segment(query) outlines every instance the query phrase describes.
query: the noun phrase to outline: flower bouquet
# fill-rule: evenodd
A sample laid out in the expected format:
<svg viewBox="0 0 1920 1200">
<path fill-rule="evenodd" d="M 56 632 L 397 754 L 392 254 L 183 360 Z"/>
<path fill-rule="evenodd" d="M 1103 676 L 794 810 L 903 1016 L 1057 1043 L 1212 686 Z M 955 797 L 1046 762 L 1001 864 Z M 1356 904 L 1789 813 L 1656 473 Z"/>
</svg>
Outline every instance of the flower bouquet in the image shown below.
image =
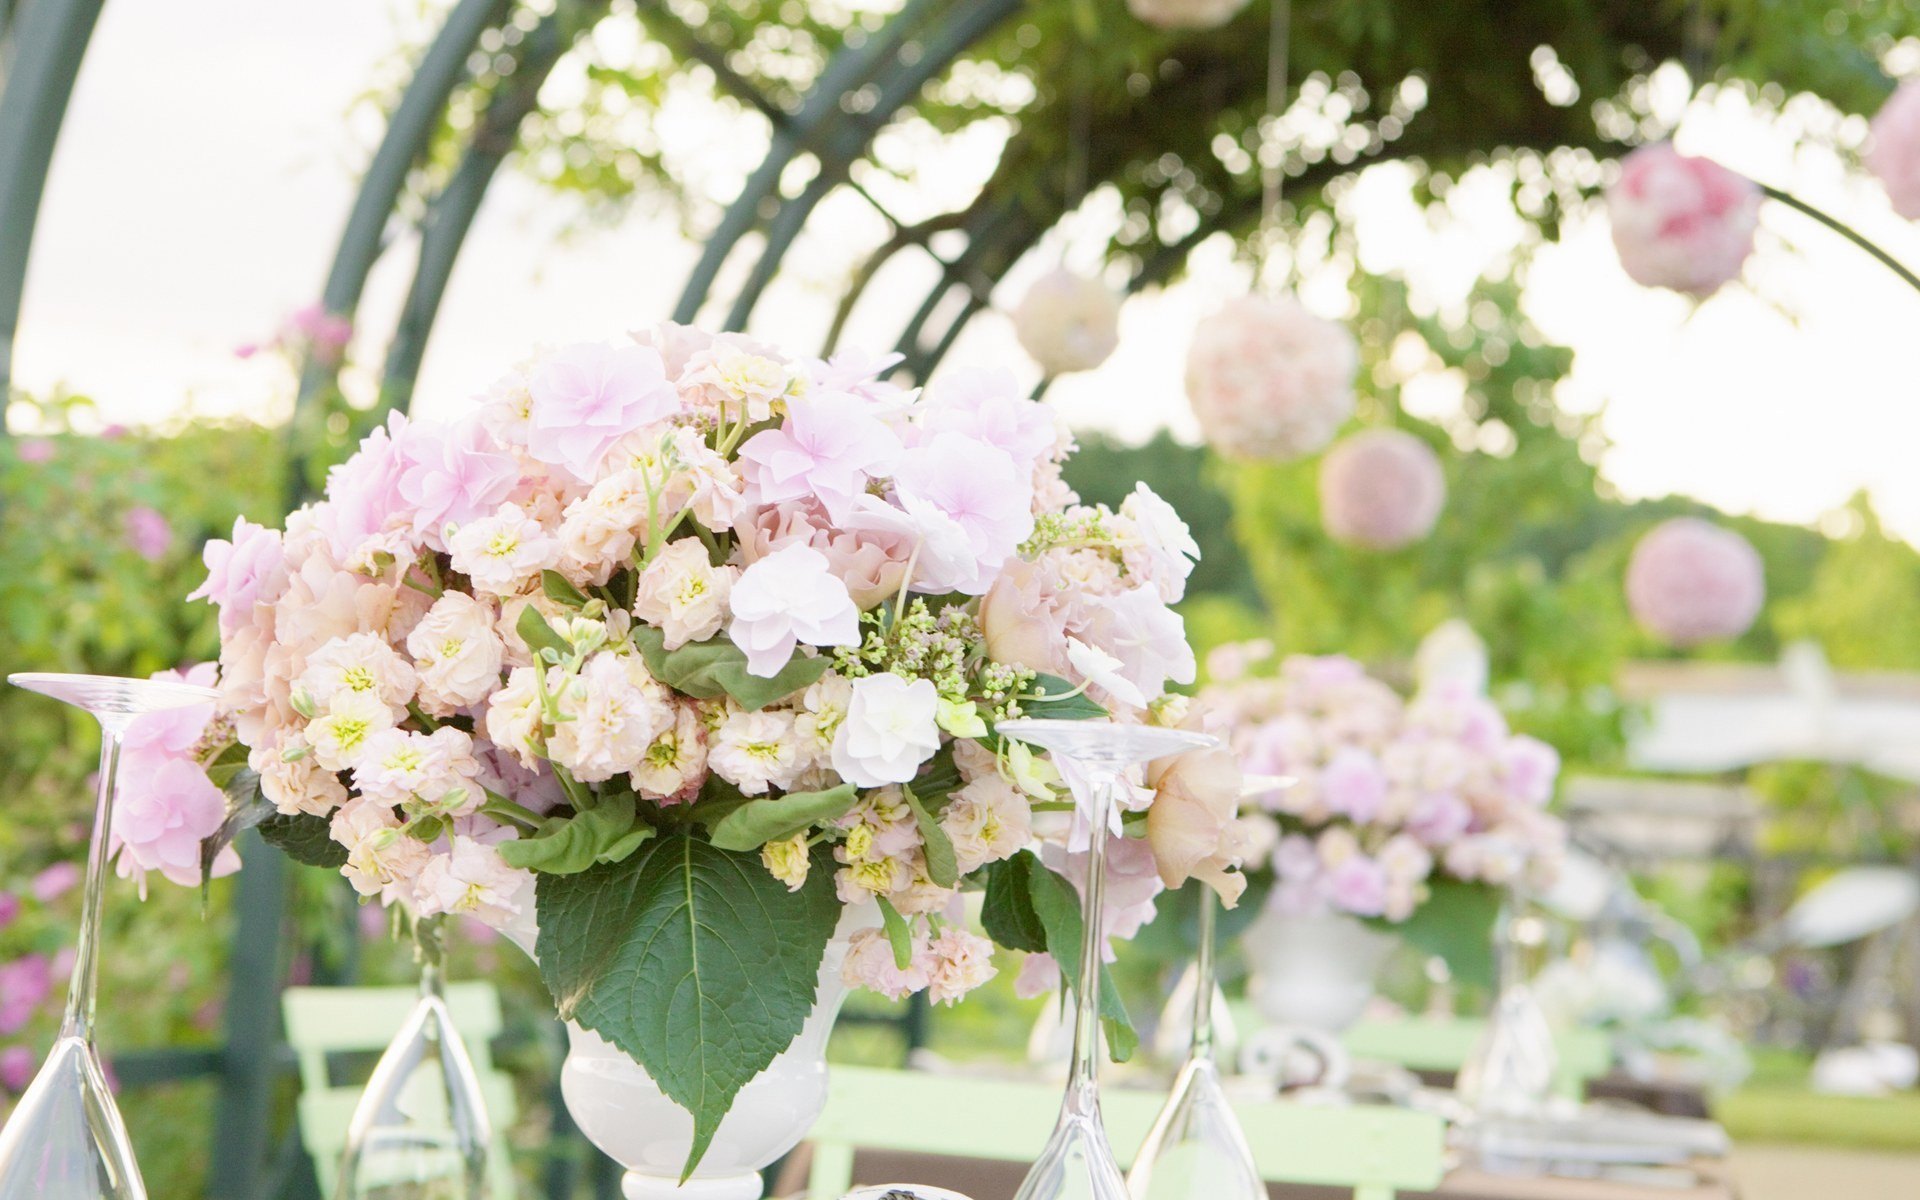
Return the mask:
<svg viewBox="0 0 1920 1200">
<path fill-rule="evenodd" d="M 1408 701 L 1349 658 L 1291 656 L 1274 665 L 1269 643 L 1222 646 L 1208 657 L 1211 682 L 1201 695 L 1250 777 L 1289 777 L 1296 782 L 1252 795 L 1243 819 L 1249 862 L 1265 860 L 1252 878 L 1268 886 L 1267 911 L 1288 918 L 1336 916 L 1361 920 L 1447 959 L 1458 977 L 1491 981 L 1491 926 L 1505 888 L 1550 882 L 1565 846 L 1565 826 L 1545 810 L 1558 776 L 1559 755 L 1538 739 L 1511 733 L 1495 705 L 1471 688 L 1442 681 Z"/>
<path fill-rule="evenodd" d="M 999 373 L 955 374 L 924 396 L 882 381 L 889 359 L 800 360 L 745 338 L 665 325 L 618 345 L 583 344 L 543 353 L 493 386 L 476 412 L 450 424 L 391 418 L 330 474 L 323 499 L 292 514 L 283 533 L 240 521 L 230 541 L 210 544 L 204 596 L 221 612 L 220 693 L 236 743 L 213 761 L 256 789 L 265 838 L 304 862 L 338 869 L 363 896 L 426 916 L 466 912 L 503 925 L 534 917 L 538 966 L 562 1016 L 630 1057 L 691 1117 L 690 1173 L 741 1090 L 797 1039 L 825 985 L 833 942 L 844 982 L 952 1003 L 995 973 L 994 945 L 962 924 L 960 892 L 985 888 L 984 926 L 1008 949 L 1077 956 L 1072 886 L 1027 849 L 1074 838 L 1072 802 L 1050 762 L 991 731 L 1007 717 L 1171 719 L 1165 685 L 1193 680 L 1195 662 L 1173 610 L 1198 551 L 1171 507 L 1143 486 L 1115 511 L 1079 504 L 1060 476 L 1073 444 L 1052 414 Z M 1185 788 L 1148 838 L 1150 791 L 1112 833 L 1150 854 L 1169 883 L 1196 869 L 1222 877 L 1225 828 L 1178 816 L 1200 808 Z"/>
</svg>

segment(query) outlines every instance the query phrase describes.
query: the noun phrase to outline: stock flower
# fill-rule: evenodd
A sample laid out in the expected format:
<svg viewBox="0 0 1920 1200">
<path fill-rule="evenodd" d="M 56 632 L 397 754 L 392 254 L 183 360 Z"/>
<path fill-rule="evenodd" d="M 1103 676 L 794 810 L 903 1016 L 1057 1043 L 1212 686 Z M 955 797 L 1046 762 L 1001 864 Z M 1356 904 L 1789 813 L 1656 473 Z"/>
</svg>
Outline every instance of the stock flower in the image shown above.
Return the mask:
<svg viewBox="0 0 1920 1200">
<path fill-rule="evenodd" d="M 346 771 L 356 765 L 374 735 L 393 727 L 395 720 L 393 710 L 374 695 L 366 692 L 343 689 L 334 695 L 326 710 L 306 726 L 305 737 L 318 764 L 329 771 Z"/>
<path fill-rule="evenodd" d="M 777 427 L 761 431 L 739 447 L 743 473 L 752 485 L 751 501 L 763 507 L 810 498 L 818 500 L 831 518 L 840 519 L 872 478 L 884 475 L 901 450 L 899 439 L 861 400 L 841 394 L 789 401 L 785 420 Z"/>
<path fill-rule="evenodd" d="M 976 777 L 954 792 L 940 815 L 940 824 L 954 847 L 961 873 L 970 872 L 985 864 L 1006 859 L 1026 846 L 1032 837 L 1030 802 L 995 772 Z"/>
<path fill-rule="evenodd" d="M 397 482 L 398 493 L 413 509 L 413 533 L 431 546 L 444 547 L 443 536 L 447 524 L 460 525 L 493 513 L 508 498 L 520 481 L 520 466 L 511 455 L 493 447 L 479 421 L 470 419 L 450 428 L 414 423 L 399 450 L 402 466 Z"/>
<path fill-rule="evenodd" d="M 708 755 L 709 769 L 748 795 L 762 795 L 772 787 L 787 789 L 803 767 L 794 733 L 794 715 L 775 709 L 753 712 L 731 711 L 713 735 Z"/>
<path fill-rule="evenodd" d="M 567 506 L 558 533 L 561 552 L 558 570 L 577 586 L 605 584 L 615 571 L 629 564 L 639 539 L 649 536 L 657 511 L 657 501 L 650 496 L 647 477 L 643 472 L 628 469 L 601 479 L 582 497 Z"/>
<path fill-rule="evenodd" d="M 1355 853 L 1329 868 L 1325 877 L 1324 887 L 1329 901 L 1343 911 L 1360 916 L 1379 916 L 1385 913 L 1390 885 L 1385 869 L 1375 860 L 1363 854 Z"/>
<path fill-rule="evenodd" d="M 344 692 L 372 698 L 390 708 L 393 721 L 403 718 L 420 685 L 415 668 L 380 637 L 369 633 L 357 633 L 329 640 L 308 658 L 306 668 L 295 683 L 296 691 L 309 697 L 317 708 L 326 709 Z"/>
<path fill-rule="evenodd" d="M 746 654 L 749 673 L 766 678 L 779 674 L 802 643 L 817 647 L 857 645 L 860 640 L 859 613 L 845 585 L 833 576 L 827 557 L 808 546 L 793 542 L 750 564 L 734 583 L 730 600 L 733 613 L 727 635 Z"/>
<path fill-rule="evenodd" d="M 1897 213 L 1908 220 L 1920 219 L 1920 81 L 1909 80 L 1898 87 L 1871 121 L 1869 141 L 1864 158 L 1865 165 L 1882 183 Z"/>
<path fill-rule="evenodd" d="M 222 634 L 232 633 L 253 620 L 254 605 L 274 602 L 287 581 L 282 534 L 236 517 L 230 540 L 210 539 L 203 548 L 203 560 L 208 572 L 206 580 L 187 598 L 207 600 L 218 608 Z"/>
<path fill-rule="evenodd" d="M 708 735 L 697 707 L 692 703 L 676 702 L 673 725 L 655 738 L 632 773 L 634 786 L 641 795 L 665 803 L 675 802 L 698 788 L 707 775 Z"/>
<path fill-rule="evenodd" d="M 896 1001 L 927 988 L 930 982 L 926 935 L 922 932 L 914 935 L 912 956 L 906 969 L 898 968 L 890 941 L 883 930 L 870 928 L 858 931 L 850 939 L 842 965 L 842 979 L 850 986 L 861 987 Z"/>
<path fill-rule="evenodd" d="M 1535 738 L 1520 735 L 1511 739 L 1501 752 L 1501 773 L 1506 784 L 1525 802 L 1543 806 L 1551 798 L 1561 762 L 1558 752 L 1551 746 Z"/>
<path fill-rule="evenodd" d="M 1644 286 L 1663 287 L 1702 299 L 1736 277 L 1754 248 L 1760 192 L 1757 184 L 1709 160 L 1680 154 L 1670 143 L 1662 142 L 1640 147 L 1622 158 L 1620 178 L 1606 190 L 1606 202 L 1615 246 L 1627 275 Z"/>
<path fill-rule="evenodd" d="M 1334 541 L 1375 550 L 1397 549 L 1425 537 L 1434 528 L 1447 494 L 1440 460 L 1424 440 L 1402 430 L 1382 428 L 1360 432 L 1338 442 L 1321 463 L 1319 478 L 1322 526 Z"/>
<path fill-rule="evenodd" d="M 990 941 L 950 923 L 942 928 L 927 946 L 928 994 L 933 1002 L 951 1006 L 996 975 L 997 969 L 992 962 L 993 945 Z"/>
<path fill-rule="evenodd" d="M 1313 315 L 1294 299 L 1251 296 L 1234 300 L 1196 329 L 1186 361 L 1187 397 L 1208 440 L 1217 451 L 1231 458 L 1285 461 L 1312 453 L 1326 445 L 1354 410 L 1353 384 L 1358 365 L 1357 345 L 1347 328 Z"/>
<path fill-rule="evenodd" d="M 901 454 L 893 479 L 904 510 L 912 517 L 930 508 L 962 530 L 973 559 L 953 578 L 925 579 L 919 590 L 958 591 L 977 596 L 990 588 L 996 574 L 1033 530 L 1032 479 L 1021 477 L 1005 454 L 978 439 L 958 434 L 937 434 L 926 443 Z"/>
<path fill-rule="evenodd" d="M 174 758 L 146 765 L 127 779 L 120 792 L 111 832 L 112 850 L 119 855 L 118 870 L 124 877 L 155 869 L 175 884 L 190 886 L 200 879 L 201 841 L 218 830 L 226 815 L 225 797 L 194 760 Z M 217 877 L 239 869 L 238 856 L 227 846 L 215 860 L 212 872 Z"/>
<path fill-rule="evenodd" d="M 409 634 L 405 644 L 418 676 L 421 708 L 433 715 L 443 716 L 481 704 L 499 686 L 505 648 L 494 628 L 495 613 L 492 605 L 461 592 L 446 591 Z"/>
<path fill-rule="evenodd" d="M 431 856 L 427 845 L 403 833 L 391 809 L 376 800 L 356 799 L 333 813 L 329 826 L 332 839 L 347 849 L 348 857 L 340 871 L 359 895 L 381 897 L 384 902 L 407 896 Z"/>
<path fill-rule="evenodd" d="M 1338 750 L 1320 772 L 1319 786 L 1324 803 L 1331 812 L 1360 823 L 1370 822 L 1380 815 L 1386 800 L 1388 780 L 1377 759 L 1366 750 L 1350 747 Z"/>
<path fill-rule="evenodd" d="M 762 861 L 769 873 L 786 885 L 791 893 L 804 886 L 810 872 L 810 859 L 806 832 L 802 831 L 788 838 L 772 840 L 763 845 L 761 852 Z"/>
<path fill-rule="evenodd" d="M 478 591 L 498 596 L 514 595 L 543 571 L 559 565 L 560 544 L 519 505 L 507 503 L 488 515 L 461 526 L 447 539 L 453 569 L 467 576 Z"/>
<path fill-rule="evenodd" d="M 675 714 L 665 691 L 649 677 L 637 656 L 602 652 L 591 657 L 565 689 L 559 701 L 564 718 L 547 737 L 547 756 L 583 782 L 601 782 L 636 769 L 654 740 L 674 724 Z"/>
<path fill-rule="evenodd" d="M 680 404 L 659 352 L 647 347 L 581 343 L 550 354 L 535 367 L 528 382 L 533 405 L 528 433 L 528 451 L 540 461 L 565 468 L 582 481 L 593 479 L 600 460 L 619 438 L 641 427 L 675 414 Z"/>
<path fill-rule="evenodd" d="M 536 768 L 542 760 L 543 728 L 544 716 L 540 695 L 542 667 L 522 666 L 511 670 L 505 687 L 488 698 L 484 722 L 487 740 L 508 752 L 523 768 Z M 560 670 L 556 667 L 547 672 L 552 680 L 558 680 Z"/>
<path fill-rule="evenodd" d="M 1011 314 L 1019 343 L 1048 376 L 1090 370 L 1105 362 L 1117 346 L 1121 297 L 1102 281 L 1061 268 L 1040 277 L 1027 291 Z"/>
<path fill-rule="evenodd" d="M 1642 537 L 1634 548 L 1626 574 L 1626 594 L 1630 610 L 1643 627 L 1679 647 L 1739 636 L 1751 626 L 1765 602 L 1765 582 L 1762 560 L 1743 536 L 1698 518 L 1682 517 L 1667 520 Z"/>
<path fill-rule="evenodd" d="M 997 448 L 1018 463 L 1021 474 L 1030 473 L 1034 465 L 1050 456 L 1061 439 L 1061 422 L 1052 408 L 1027 396 L 1008 370 L 972 368 L 946 373 L 929 389 L 922 426 L 929 434 L 954 433 Z"/>
<path fill-rule="evenodd" d="M 262 794 L 283 815 L 306 814 L 325 817 L 348 800 L 347 791 L 334 773 L 319 765 L 309 749 L 302 743 L 298 757 L 288 760 L 282 748 L 268 746 L 255 748 L 249 755 L 249 764 L 259 775 Z"/>
<path fill-rule="evenodd" d="M 759 353 L 759 346 L 736 336 L 722 335 L 691 357 L 677 381 L 690 406 L 710 411 L 722 420 L 758 423 L 773 417 L 774 405 L 786 399 L 795 380 L 789 367 L 771 353 Z"/>
<path fill-rule="evenodd" d="M 433 855 L 421 868 L 414 882 L 414 905 L 420 917 L 457 913 L 469 914 L 488 924 L 497 924 L 519 913 L 531 897 L 532 873 L 509 866 L 494 846 L 467 836 L 452 836 L 448 852 Z"/>
<path fill-rule="evenodd" d="M 879 673 L 854 680 L 847 709 L 833 740 L 832 766 L 843 779 L 864 788 L 911 781 L 925 761 L 939 748 L 940 736 L 937 721 L 939 694 L 931 681 L 920 679 L 909 681 L 893 673 Z"/>
<path fill-rule="evenodd" d="M 663 630 L 665 650 L 674 650 L 690 641 L 702 641 L 719 632 L 726 617 L 728 599 L 738 572 L 734 567 L 713 567 L 704 545 L 696 538 L 684 538 L 667 545 L 639 575 L 633 615 Z"/>
</svg>

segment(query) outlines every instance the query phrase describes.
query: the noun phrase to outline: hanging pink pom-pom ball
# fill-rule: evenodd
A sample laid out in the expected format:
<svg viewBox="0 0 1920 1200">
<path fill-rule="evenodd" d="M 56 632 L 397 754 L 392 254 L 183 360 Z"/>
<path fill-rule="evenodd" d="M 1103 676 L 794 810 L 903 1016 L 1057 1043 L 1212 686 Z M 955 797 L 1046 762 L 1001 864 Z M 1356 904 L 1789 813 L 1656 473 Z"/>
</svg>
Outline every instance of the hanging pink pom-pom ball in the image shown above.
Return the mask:
<svg viewBox="0 0 1920 1200">
<path fill-rule="evenodd" d="M 1736 637 L 1749 629 L 1765 602 L 1763 562 L 1754 547 L 1741 535 L 1698 518 L 1685 517 L 1666 520 L 1645 535 L 1634 548 L 1626 576 L 1626 594 L 1631 613 L 1644 628 L 1678 647 Z"/>
<path fill-rule="evenodd" d="M 1249 0 L 1127 0 L 1130 11 L 1143 22 L 1163 29 L 1208 29 L 1223 25 L 1247 6 Z"/>
<path fill-rule="evenodd" d="M 1211 445 L 1224 455 L 1245 459 L 1288 460 L 1316 452 L 1327 444 L 1353 412 L 1358 353 L 1354 339 L 1345 327 L 1313 315 L 1292 298 L 1254 297 L 1235 299 L 1198 327 L 1188 354 L 1186 382 L 1190 403 Z"/>
<path fill-rule="evenodd" d="M 1908 219 L 1920 219 L 1920 79 L 1901 84 L 1872 120 L 1868 147 L 1864 159 L 1866 166 L 1882 183 L 1898 213 Z"/>
<path fill-rule="evenodd" d="M 1753 249 L 1760 193 L 1757 184 L 1709 160 L 1682 155 L 1666 142 L 1641 147 L 1622 159 L 1620 178 L 1606 190 L 1606 200 L 1614 242 L 1626 274 L 1644 286 L 1663 287 L 1703 299 L 1737 276 Z"/>
<path fill-rule="evenodd" d="M 1037 280 L 1011 314 L 1020 344 L 1049 377 L 1093 369 L 1105 361 L 1117 346 L 1121 296 L 1101 281 L 1058 268 Z"/>
<path fill-rule="evenodd" d="M 1440 460 L 1427 443 L 1399 429 L 1372 429 L 1349 436 L 1334 446 L 1321 465 L 1319 479 L 1322 523 L 1328 535 L 1337 542 L 1377 550 L 1398 549 L 1430 534 L 1444 505 L 1446 488 Z"/>
</svg>

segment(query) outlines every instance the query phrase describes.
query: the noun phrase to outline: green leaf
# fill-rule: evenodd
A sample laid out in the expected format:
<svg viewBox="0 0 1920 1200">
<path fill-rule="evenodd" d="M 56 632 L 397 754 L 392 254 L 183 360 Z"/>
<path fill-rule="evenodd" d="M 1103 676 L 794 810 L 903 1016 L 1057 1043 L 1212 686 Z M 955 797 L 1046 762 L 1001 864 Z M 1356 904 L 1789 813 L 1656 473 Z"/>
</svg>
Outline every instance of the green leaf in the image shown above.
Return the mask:
<svg viewBox="0 0 1920 1200">
<path fill-rule="evenodd" d="M 631 795 L 617 794 L 602 798 L 592 809 L 545 821 L 536 835 L 498 844 L 502 859 L 510 866 L 552 874 L 576 874 L 602 862 L 616 862 L 628 856 L 654 832 L 650 825 L 635 826 L 636 803 Z"/>
<path fill-rule="evenodd" d="M 1026 952 L 1044 952 L 1047 947 L 1045 929 L 1033 907 L 1028 876 L 1031 870 L 1040 868 L 1039 860 L 1031 853 L 1022 852 L 990 865 L 980 918 L 985 930 L 995 942 L 1008 949 Z"/>
<path fill-rule="evenodd" d="M 224 791 L 235 777 L 248 763 L 248 749 L 243 743 L 236 741 L 229 745 L 205 767 L 209 780 Z"/>
<path fill-rule="evenodd" d="M 265 798 L 260 788 L 258 775 L 246 766 L 243 751 L 240 765 L 226 775 L 221 785 L 227 801 L 226 813 L 221 823 L 212 834 L 202 839 L 200 847 L 201 901 L 204 918 L 209 900 L 213 866 L 218 855 L 246 829 L 254 827 L 276 812 L 276 806 Z M 220 757 L 226 758 L 232 747 Z"/>
<path fill-rule="evenodd" d="M 951 793 L 961 787 L 963 782 L 953 755 L 952 743 L 943 746 L 924 764 L 910 785 L 914 793 L 930 812 L 937 814 L 944 810 Z"/>
<path fill-rule="evenodd" d="M 904 972 L 911 966 L 913 953 L 911 929 L 905 919 L 885 896 L 876 897 L 883 921 L 883 927 L 892 949 L 895 966 Z"/>
<path fill-rule="evenodd" d="M 922 802 L 911 787 L 902 787 L 903 795 L 913 812 L 917 827 L 923 839 L 923 850 L 929 879 L 941 888 L 957 887 L 959 874 L 956 851 L 947 833 Z"/>
<path fill-rule="evenodd" d="M 720 849 L 738 852 L 756 851 L 767 842 L 789 837 L 815 824 L 831 820 L 844 814 L 857 803 L 857 792 L 853 784 L 842 784 L 826 791 L 789 793 L 779 797 L 750 799 L 729 810 L 710 826 L 711 842 Z"/>
<path fill-rule="evenodd" d="M 537 659 L 543 650 L 552 649 L 563 657 L 572 653 L 572 646 L 551 627 L 537 608 L 530 604 L 523 609 L 516 623 L 516 631 Z"/>
<path fill-rule="evenodd" d="M 698 699 L 716 699 L 725 694 L 749 711 L 756 711 L 818 681 L 830 664 L 826 656 L 796 656 L 771 679 L 749 673 L 745 653 L 724 636 L 701 642 L 690 642 L 671 651 L 665 650 L 665 633 L 654 626 L 635 624 L 630 635 L 640 650 L 650 672 L 664 684 Z"/>
<path fill-rule="evenodd" d="M 1083 691 L 1075 695 L 1076 688 L 1071 682 L 1057 676 L 1042 673 L 1036 676 L 1032 686 L 1037 698 L 1021 702 L 1027 715 L 1038 718 L 1057 719 L 1094 719 L 1108 716 L 1108 710 L 1087 697 Z"/>
<path fill-rule="evenodd" d="M 547 598 L 577 609 L 586 606 L 589 598 L 562 575 L 556 571 L 549 569 L 542 572 L 542 591 Z"/>
<path fill-rule="evenodd" d="M 262 819 L 258 828 L 263 839 L 301 864 L 337 870 L 346 864 L 348 850 L 330 837 L 330 820 L 307 813 L 290 814 L 275 813 Z"/>
<path fill-rule="evenodd" d="M 1430 884 L 1430 895 L 1407 920 L 1397 924 L 1373 918 L 1365 923 L 1381 932 L 1398 937 L 1424 955 L 1443 958 L 1456 980 L 1473 986 L 1492 987 L 1495 981 L 1494 929 L 1502 901 L 1501 890 L 1486 884 L 1439 879 Z"/>
<path fill-rule="evenodd" d="M 1069 988 L 1077 990 L 1083 926 L 1080 895 L 1064 877 L 1036 861 L 1029 869 L 1028 884 L 1034 911 L 1045 930 L 1048 952 L 1054 957 Z M 1138 1037 L 1131 1024 L 1126 1008 L 1109 970 L 1103 965 L 1100 972 L 1099 1007 L 1111 1057 L 1117 1062 L 1128 1061 L 1138 1046 Z"/>
<path fill-rule="evenodd" d="M 538 965 L 561 1016 L 597 1033 L 637 1061 L 667 1095 L 693 1115 L 695 1132 L 684 1170 L 690 1176 L 741 1088 L 791 1045 L 814 1007 L 819 967 L 842 911 L 832 883 L 833 864 L 825 848 L 817 848 L 807 883 L 792 893 L 752 856 L 725 851 L 697 837 L 671 832 L 649 843 L 624 864 L 599 865 L 579 874 L 538 878 Z"/>
</svg>

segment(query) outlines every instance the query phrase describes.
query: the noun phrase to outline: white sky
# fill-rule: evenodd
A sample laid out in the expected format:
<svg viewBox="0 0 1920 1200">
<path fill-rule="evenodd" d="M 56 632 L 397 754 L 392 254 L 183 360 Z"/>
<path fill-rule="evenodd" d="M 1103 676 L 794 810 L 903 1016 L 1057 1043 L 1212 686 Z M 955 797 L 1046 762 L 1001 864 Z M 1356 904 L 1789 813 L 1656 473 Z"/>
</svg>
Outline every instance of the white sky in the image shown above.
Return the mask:
<svg viewBox="0 0 1920 1200">
<path fill-rule="evenodd" d="M 107 6 L 74 98 L 40 220 L 15 362 L 16 383 L 36 392 L 62 383 L 96 397 L 110 420 L 158 420 L 181 411 L 266 413 L 285 398 L 286 382 L 273 362 L 236 360 L 234 346 L 267 336 L 284 314 L 317 296 L 371 133 L 342 119 L 399 36 L 387 0 L 177 0 Z M 1764 247 L 1747 274 L 1760 293 L 1736 287 L 1700 307 L 1634 286 L 1619 270 L 1602 226 L 1580 227 L 1538 261 L 1529 307 L 1545 332 L 1578 352 L 1568 402 L 1605 408 L 1609 478 L 1629 496 L 1687 492 L 1732 511 L 1810 522 L 1866 486 L 1896 529 L 1920 539 L 1920 473 L 1908 467 L 1920 430 L 1912 371 L 1920 298 L 1873 262 L 1797 215 L 1768 206 Z M 502 173 L 461 258 L 420 380 L 419 406 L 452 411 L 535 344 L 611 335 L 665 316 L 697 251 L 668 220 L 647 215 L 556 241 L 567 215 L 562 206 L 509 171 Z M 1191 435 L 1180 370 L 1191 328 L 1245 281 L 1224 253 L 1204 248 L 1187 283 L 1128 304 L 1121 348 L 1102 370 L 1062 382 L 1052 395 L 1072 421 L 1140 436 L 1164 424 Z M 1732 103 L 1690 115 L 1681 144 L 1799 193 L 1848 220 L 1907 262 L 1920 264 L 1920 230 L 1894 216 L 1874 187 Z M 1496 210 L 1437 240 L 1381 171 L 1362 206 L 1362 243 L 1370 269 L 1420 263 L 1416 282 L 1440 297 L 1456 291 L 1512 227 Z M 758 329 L 812 350 L 850 263 L 847 228 L 871 238 L 874 218 L 852 197 L 839 198 L 835 236 L 804 239 L 762 307 Z M 990 162 L 991 131 L 980 131 L 978 151 L 927 156 L 923 187 L 888 198 L 910 217 L 970 191 Z M 906 261 L 883 277 L 853 325 L 890 342 L 901 297 L 918 302 L 927 266 Z M 1003 316 L 978 318 L 951 362 L 1001 361 L 1032 375 Z M 384 330 L 405 286 L 403 253 L 375 274 L 363 321 Z M 1075 247 L 1054 242 L 1010 277 L 1000 295 L 1016 298 L 1023 281 Z M 719 177 L 752 164 L 757 145 L 721 146 Z M 914 156 L 913 134 L 895 135 L 889 153 Z"/>
</svg>

